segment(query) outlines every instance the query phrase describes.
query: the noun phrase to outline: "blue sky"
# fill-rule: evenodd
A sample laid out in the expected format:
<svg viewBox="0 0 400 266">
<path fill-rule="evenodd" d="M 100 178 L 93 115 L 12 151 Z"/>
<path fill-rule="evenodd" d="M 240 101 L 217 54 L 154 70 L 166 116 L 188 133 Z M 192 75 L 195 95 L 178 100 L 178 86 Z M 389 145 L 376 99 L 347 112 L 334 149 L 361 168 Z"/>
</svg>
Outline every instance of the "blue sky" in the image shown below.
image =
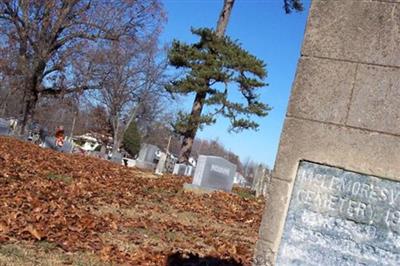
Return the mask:
<svg viewBox="0 0 400 266">
<path fill-rule="evenodd" d="M 237 154 L 244 160 L 249 157 L 253 160 L 273 167 L 276 155 L 291 88 L 294 77 L 299 56 L 309 8 L 310 0 L 303 1 L 306 9 L 302 12 L 286 15 L 283 9 L 283 0 L 236 0 L 230 19 L 226 34 L 241 43 L 244 48 L 264 61 L 267 65 L 268 76 L 266 82 L 270 85 L 260 90 L 262 101 L 269 104 L 273 109 L 268 116 L 257 120 L 260 125 L 259 131 L 245 131 L 237 134 L 228 132 L 228 121 L 219 118 L 215 125 L 204 128 L 197 136 L 204 139 L 218 139 L 226 148 Z M 168 20 L 161 38 L 163 43 L 169 43 L 176 39 L 190 43 L 197 41 L 190 31 L 191 27 L 215 27 L 224 0 L 163 0 L 167 12 Z M 188 109 L 193 100 L 193 96 L 183 100 L 183 105 Z"/>
</svg>

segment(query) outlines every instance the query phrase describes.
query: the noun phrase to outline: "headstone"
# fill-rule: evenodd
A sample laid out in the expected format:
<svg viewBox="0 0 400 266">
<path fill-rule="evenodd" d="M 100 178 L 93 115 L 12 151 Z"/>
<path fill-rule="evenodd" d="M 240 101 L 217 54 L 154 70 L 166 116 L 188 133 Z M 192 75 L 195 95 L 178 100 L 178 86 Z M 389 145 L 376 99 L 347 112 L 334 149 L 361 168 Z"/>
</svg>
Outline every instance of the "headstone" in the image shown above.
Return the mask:
<svg viewBox="0 0 400 266">
<path fill-rule="evenodd" d="M 186 169 L 186 165 L 184 164 L 180 164 L 176 163 L 174 166 L 173 173 L 175 175 L 184 176 L 185 174 Z"/>
<path fill-rule="evenodd" d="M 135 166 L 141 169 L 154 171 L 156 167 L 155 161 L 156 157 L 156 152 L 159 150 L 157 146 L 145 143 L 143 143 L 139 152 L 138 158 L 136 160 L 136 164 Z"/>
<path fill-rule="evenodd" d="M 190 165 L 186 166 L 186 168 L 184 174 L 186 176 L 193 176 L 194 174 L 195 167 L 194 167 Z"/>
<path fill-rule="evenodd" d="M 136 167 L 143 170 L 149 170 L 154 171 L 156 167 L 156 164 L 154 163 L 149 162 L 137 159 L 136 161 L 135 159 L 135 167 Z"/>
<path fill-rule="evenodd" d="M 400 253 L 399 249 L 400 239 L 400 183 L 371 176 L 356 173 L 337 168 L 306 162 L 301 162 L 298 171 L 290 203 L 277 260 L 277 265 L 397 265 L 400 261 Z"/>
<path fill-rule="evenodd" d="M 192 185 L 200 187 L 211 188 L 211 189 L 222 190 L 229 192 L 232 190 L 234 176 L 236 171 L 236 165 L 235 165 L 223 158 L 215 156 L 208 156 L 200 155 L 198 159 L 196 168 L 193 180 Z"/>
<path fill-rule="evenodd" d="M 9 135 L 10 129 L 10 125 L 8 121 L 4 119 L 0 118 L 0 135 Z"/>
<path fill-rule="evenodd" d="M 123 158 L 123 160 L 125 160 L 127 165 L 125 166 L 130 167 L 135 167 L 136 165 L 136 160 L 128 158 Z"/>
<path fill-rule="evenodd" d="M 267 187 L 270 179 L 269 172 L 268 170 L 261 165 L 260 165 L 256 168 L 253 179 L 252 190 L 255 191 L 256 197 L 263 196 L 265 197 L 267 192 Z"/>
<path fill-rule="evenodd" d="M 168 173 L 173 173 L 174 168 L 176 163 L 178 159 L 171 154 L 168 154 L 165 165 L 165 171 Z"/>
<path fill-rule="evenodd" d="M 113 153 L 110 160 L 115 163 L 120 164 L 124 163 L 122 161 L 123 157 L 121 153 L 117 152 L 116 152 L 114 153 Z"/>
<path fill-rule="evenodd" d="M 400 45 L 400 33 L 398 26 L 400 15 L 400 1 L 320 0 L 312 2 L 300 58 L 274 168 L 268 190 L 268 198 L 259 233 L 254 260 L 254 265 L 398 265 L 400 260 L 400 175 Z"/>
<path fill-rule="evenodd" d="M 73 144 L 71 141 L 67 140 L 64 141 L 64 145 L 61 147 L 57 146 L 55 143 L 56 140 L 55 137 L 53 137 L 48 136 L 47 138 L 46 136 L 42 145 L 44 148 L 49 148 L 58 151 L 66 153 L 71 153 L 73 149 Z"/>
<path fill-rule="evenodd" d="M 156 153 L 159 149 L 157 146 L 145 143 L 143 143 L 139 152 L 138 159 L 139 160 L 145 161 L 147 162 L 154 163 L 154 161 L 156 158 Z"/>
<path fill-rule="evenodd" d="M 159 175 L 162 175 L 165 171 L 165 165 L 167 157 L 167 154 L 163 152 L 161 152 L 161 154 L 159 156 L 159 160 L 156 167 L 155 173 Z"/>
</svg>

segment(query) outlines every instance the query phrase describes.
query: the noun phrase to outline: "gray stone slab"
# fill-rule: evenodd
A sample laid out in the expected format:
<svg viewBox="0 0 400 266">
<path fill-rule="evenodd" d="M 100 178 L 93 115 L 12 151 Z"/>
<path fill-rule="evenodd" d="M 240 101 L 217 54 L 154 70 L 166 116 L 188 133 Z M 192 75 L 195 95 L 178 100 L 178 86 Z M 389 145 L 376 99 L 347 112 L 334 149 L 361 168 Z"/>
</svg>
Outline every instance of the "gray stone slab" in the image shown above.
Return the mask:
<svg viewBox="0 0 400 266">
<path fill-rule="evenodd" d="M 159 149 L 157 146 L 145 143 L 143 143 L 139 152 L 138 159 L 144 161 L 151 162 L 149 163 L 154 163 L 154 161 L 156 158 L 156 153 Z"/>
<path fill-rule="evenodd" d="M 285 123 L 284 130 L 282 134 L 276 162 L 273 173 L 274 177 L 287 180 L 293 180 L 297 171 L 298 161 L 303 160 L 314 161 L 329 165 L 339 165 L 344 168 L 354 171 L 373 175 L 382 176 L 394 179 L 399 178 L 400 168 L 400 142 L 398 137 L 390 135 L 382 134 L 316 122 L 293 118 L 286 118 Z"/>
<path fill-rule="evenodd" d="M 52 149 L 58 151 L 67 153 L 71 153 L 73 149 L 73 143 L 67 140 L 64 141 L 64 145 L 62 147 L 56 146 L 55 141 L 55 137 L 53 137 L 47 136 L 49 137 L 45 137 L 43 145 L 43 147 Z"/>
<path fill-rule="evenodd" d="M 341 169 L 308 162 L 301 162 L 295 181 L 276 265 L 393 265 L 397 265 L 400 261 L 400 182 L 398 182 L 348 171 Z"/>
<path fill-rule="evenodd" d="M 189 184 L 185 183 L 184 186 L 184 190 L 186 191 L 190 191 L 196 194 L 204 194 L 211 193 L 215 191 L 217 191 L 217 189 L 213 188 L 204 187 L 195 185 L 193 184 Z"/>
<path fill-rule="evenodd" d="M 10 131 L 10 124 L 7 120 L 0 118 L 0 135 L 9 135 Z"/>
<path fill-rule="evenodd" d="M 145 161 L 138 159 L 137 159 L 135 163 L 135 167 L 136 167 L 143 170 L 149 170 L 154 171 L 156 167 L 156 164 L 151 162 Z"/>
<path fill-rule="evenodd" d="M 400 10 L 399 4 L 385 1 L 336 0 L 320 0 L 314 1 L 309 15 L 307 28 L 304 40 L 302 52 L 303 55 L 316 56 L 370 63 L 384 65 L 400 66 L 400 36 L 399 32 Z"/>
<path fill-rule="evenodd" d="M 198 159 L 196 167 L 192 184 L 203 187 L 218 189 L 223 190 L 229 192 L 232 190 L 233 183 L 236 170 L 236 166 L 225 159 L 220 157 L 214 156 L 208 156 L 200 155 Z"/>
<path fill-rule="evenodd" d="M 286 206 L 288 205 L 290 192 L 290 187 L 288 182 L 274 178 L 272 178 L 270 183 L 268 187 L 268 191 L 266 199 L 266 211 L 264 212 L 262 220 L 264 221 L 268 221 L 268 223 L 263 222 L 260 227 L 259 232 L 259 237 L 263 240 L 269 241 L 273 241 L 279 238 L 282 233 L 283 226 L 284 222 L 284 218 L 287 210 Z"/>
<path fill-rule="evenodd" d="M 354 89 L 353 98 L 351 105 L 347 124 L 356 127 L 366 128 L 372 130 L 396 134 L 400 134 L 400 69 L 396 68 L 382 67 L 366 65 L 360 65 L 357 73 L 357 77 Z"/>
<path fill-rule="evenodd" d="M 155 172 L 156 174 L 161 175 L 165 172 L 165 166 L 167 158 L 167 154 L 163 152 L 160 155 L 159 161 L 158 161 Z"/>
<path fill-rule="evenodd" d="M 178 163 L 174 165 L 173 172 L 171 172 L 175 175 L 184 176 L 186 171 L 186 167 L 188 167 L 184 164 L 178 164 Z"/>
<path fill-rule="evenodd" d="M 120 164 L 122 164 L 122 161 L 123 157 L 121 153 L 114 153 L 111 157 L 111 159 L 110 160 L 115 163 Z"/>
<path fill-rule="evenodd" d="M 343 124 L 345 123 L 356 71 L 356 64 L 352 63 L 313 58 L 302 58 L 299 63 L 295 81 L 288 110 L 288 115 L 313 119 L 329 122 Z M 328 86 L 329 90 L 325 89 Z"/>
</svg>

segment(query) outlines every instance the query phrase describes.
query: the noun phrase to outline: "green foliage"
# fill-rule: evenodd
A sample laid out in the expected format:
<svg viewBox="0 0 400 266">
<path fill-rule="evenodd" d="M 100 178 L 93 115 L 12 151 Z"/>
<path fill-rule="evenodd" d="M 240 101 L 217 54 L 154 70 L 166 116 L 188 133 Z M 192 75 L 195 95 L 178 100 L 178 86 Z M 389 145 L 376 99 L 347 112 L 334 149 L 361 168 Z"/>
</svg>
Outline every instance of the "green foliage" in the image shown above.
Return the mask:
<svg viewBox="0 0 400 266">
<path fill-rule="evenodd" d="M 259 125 L 250 118 L 254 115 L 260 117 L 266 116 L 271 108 L 266 104 L 259 101 L 259 95 L 255 90 L 268 85 L 263 82 L 267 75 L 264 62 L 243 49 L 239 44 L 228 37 L 218 37 L 212 29 L 202 28 L 200 29 L 192 29 L 192 33 L 200 37 L 199 42 L 194 44 L 186 44 L 176 40 L 173 43 L 168 55 L 169 63 L 176 68 L 184 71 L 184 75 L 179 79 L 173 81 L 165 87 L 169 92 L 184 95 L 195 93 L 196 99 L 194 105 L 199 102 L 201 115 L 196 115 L 194 109 L 189 113 L 180 112 L 174 126 L 176 131 L 183 135 L 189 130 L 196 130 L 202 126 L 214 124 L 218 115 L 225 117 L 231 121 L 230 131 L 240 131 L 244 129 L 257 129 Z M 231 87 L 239 91 L 242 96 L 242 102 L 233 102 L 228 98 Z M 206 107 L 204 115 L 203 107 Z"/>
<path fill-rule="evenodd" d="M 132 121 L 129 125 L 123 137 L 123 141 L 122 143 L 125 150 L 132 156 L 136 155 L 139 151 L 140 150 L 141 138 L 140 134 L 134 121 Z"/>
<path fill-rule="evenodd" d="M 284 0 L 284 8 L 286 13 L 288 14 L 292 12 L 292 10 L 299 11 L 303 11 L 304 9 L 303 5 L 301 0 Z"/>
</svg>

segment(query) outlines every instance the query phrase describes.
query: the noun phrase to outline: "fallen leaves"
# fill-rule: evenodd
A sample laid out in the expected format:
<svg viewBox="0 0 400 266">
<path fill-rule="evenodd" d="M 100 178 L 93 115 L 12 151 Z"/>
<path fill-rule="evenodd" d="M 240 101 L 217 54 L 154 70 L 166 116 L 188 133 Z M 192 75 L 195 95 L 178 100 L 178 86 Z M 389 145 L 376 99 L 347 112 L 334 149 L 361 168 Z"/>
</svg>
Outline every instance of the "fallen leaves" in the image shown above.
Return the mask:
<svg viewBox="0 0 400 266">
<path fill-rule="evenodd" d="M 183 184 L 191 179 L 173 176 L 157 177 L 131 168 L 127 168 L 105 161 L 80 155 L 67 155 L 40 148 L 31 144 L 8 138 L 0 137 L 0 243 L 24 241 L 39 242 L 46 241 L 67 252 L 85 251 L 93 253 L 103 260 L 118 264 L 145 265 L 162 265 L 174 254 L 187 254 L 190 258 L 199 257 L 211 257 L 247 265 L 251 264 L 253 248 L 256 240 L 264 203 L 262 199 L 248 198 L 222 192 L 200 195 L 182 191 Z"/>
</svg>

